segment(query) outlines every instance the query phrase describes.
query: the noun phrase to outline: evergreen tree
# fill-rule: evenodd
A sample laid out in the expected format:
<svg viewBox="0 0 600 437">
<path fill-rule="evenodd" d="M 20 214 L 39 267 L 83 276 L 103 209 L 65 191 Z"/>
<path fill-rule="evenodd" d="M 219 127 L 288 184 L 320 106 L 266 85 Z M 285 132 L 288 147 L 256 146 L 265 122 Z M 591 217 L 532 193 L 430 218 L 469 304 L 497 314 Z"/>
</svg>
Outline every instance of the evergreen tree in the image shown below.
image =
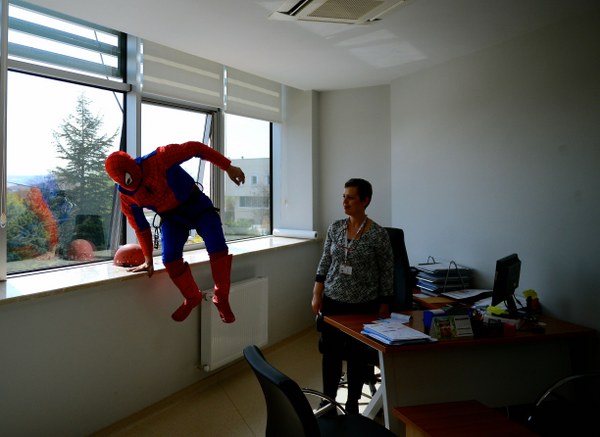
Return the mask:
<svg viewBox="0 0 600 437">
<path fill-rule="evenodd" d="M 101 116 L 92 114 L 89 107 L 91 101 L 82 93 L 78 98 L 75 111 L 66 118 L 58 131 L 53 132 L 58 157 L 66 161 L 66 165 L 62 168 L 58 168 L 53 172 L 59 184 L 67 194 L 69 199 L 74 203 L 79 214 L 92 215 L 105 215 L 111 212 L 114 184 L 105 172 L 104 162 L 119 131 L 110 136 L 101 133 L 103 121 Z"/>
<path fill-rule="evenodd" d="M 111 212 L 114 189 L 114 183 L 106 174 L 104 162 L 119 131 L 109 136 L 101 131 L 103 120 L 101 116 L 92 114 L 90 107 L 91 101 L 82 93 L 77 100 L 75 111 L 67 117 L 57 131 L 53 131 L 54 141 L 57 152 L 57 156 L 67 162 L 64 167 L 55 169 L 53 173 L 64 195 L 74 206 L 69 220 L 61 224 L 61 231 L 65 231 L 67 227 L 74 229 L 71 239 L 81 238 L 91 241 L 97 249 L 103 249 L 105 243 L 103 226 Z M 75 214 L 75 222 L 72 221 Z"/>
</svg>

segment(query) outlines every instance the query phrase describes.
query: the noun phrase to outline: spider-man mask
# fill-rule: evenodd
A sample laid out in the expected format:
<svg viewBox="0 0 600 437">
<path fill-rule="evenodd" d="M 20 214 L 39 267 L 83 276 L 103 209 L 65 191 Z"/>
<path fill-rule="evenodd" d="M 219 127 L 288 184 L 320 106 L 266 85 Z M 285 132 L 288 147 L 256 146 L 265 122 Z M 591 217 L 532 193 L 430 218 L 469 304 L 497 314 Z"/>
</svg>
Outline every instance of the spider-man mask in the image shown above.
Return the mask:
<svg viewBox="0 0 600 437">
<path fill-rule="evenodd" d="M 108 174 L 114 181 L 122 187 L 128 190 L 133 191 L 137 189 L 141 181 L 141 169 L 134 159 L 128 154 L 122 151 L 117 151 L 109 155 L 105 162 L 105 167 Z"/>
</svg>

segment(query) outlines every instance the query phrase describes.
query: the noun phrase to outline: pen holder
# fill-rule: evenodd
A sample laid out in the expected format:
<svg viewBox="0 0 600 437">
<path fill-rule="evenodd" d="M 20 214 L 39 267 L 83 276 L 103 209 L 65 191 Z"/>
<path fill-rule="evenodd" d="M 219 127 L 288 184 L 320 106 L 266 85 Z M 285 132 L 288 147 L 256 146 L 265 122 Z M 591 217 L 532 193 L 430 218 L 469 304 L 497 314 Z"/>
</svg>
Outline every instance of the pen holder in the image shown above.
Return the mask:
<svg viewBox="0 0 600 437">
<path fill-rule="evenodd" d="M 473 329 L 474 337 L 479 338 L 487 338 L 502 337 L 504 334 L 504 327 L 502 321 L 498 320 L 489 320 L 485 321 L 481 318 L 477 317 L 472 317 L 471 320 L 472 327 Z"/>
<path fill-rule="evenodd" d="M 432 321 L 433 317 L 433 315 L 431 311 L 424 311 L 423 316 L 423 318 L 424 332 L 429 335 Z"/>
</svg>

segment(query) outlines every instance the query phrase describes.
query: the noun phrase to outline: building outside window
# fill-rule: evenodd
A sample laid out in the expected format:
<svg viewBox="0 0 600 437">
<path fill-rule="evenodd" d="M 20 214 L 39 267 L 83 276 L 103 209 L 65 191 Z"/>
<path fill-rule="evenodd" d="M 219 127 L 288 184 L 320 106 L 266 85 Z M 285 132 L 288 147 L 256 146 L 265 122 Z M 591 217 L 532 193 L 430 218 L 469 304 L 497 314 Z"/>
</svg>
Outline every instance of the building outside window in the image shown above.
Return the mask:
<svg viewBox="0 0 600 437">
<path fill-rule="evenodd" d="M 225 185 L 225 201 L 221 213 L 227 240 L 239 238 L 266 235 L 272 232 L 270 168 L 271 158 L 271 123 L 260 120 L 228 114 L 225 114 L 225 155 L 232 159 L 233 164 L 242 168 L 246 176 L 246 183 L 238 187 L 226 178 Z"/>
</svg>

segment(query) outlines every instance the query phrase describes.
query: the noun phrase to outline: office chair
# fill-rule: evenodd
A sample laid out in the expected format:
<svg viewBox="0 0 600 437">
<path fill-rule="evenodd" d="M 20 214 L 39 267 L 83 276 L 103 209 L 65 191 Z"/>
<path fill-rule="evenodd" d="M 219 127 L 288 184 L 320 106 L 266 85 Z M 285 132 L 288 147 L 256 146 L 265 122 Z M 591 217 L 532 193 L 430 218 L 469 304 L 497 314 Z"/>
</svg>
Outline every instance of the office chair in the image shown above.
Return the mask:
<svg viewBox="0 0 600 437">
<path fill-rule="evenodd" d="M 415 277 L 410 266 L 409 260 L 405 244 L 404 233 L 402 229 L 398 228 L 386 227 L 392 248 L 393 256 L 393 268 L 394 272 L 393 287 L 394 292 L 390 308 L 392 312 L 406 311 L 412 309 L 412 292 L 416 282 Z M 376 386 L 380 381 L 380 375 L 375 372 L 375 368 L 379 365 L 377 352 L 373 349 L 367 349 L 368 359 L 373 368 L 365 382 L 369 387 L 372 397 L 376 392 Z M 347 381 L 344 373 L 340 382 L 340 387 L 347 387 Z"/>
<path fill-rule="evenodd" d="M 598 416 L 600 412 L 600 371 L 595 373 L 577 374 L 560 379 L 547 389 L 536 402 L 527 421 L 528 427 L 542 437 L 567 436 L 599 436 Z"/>
<path fill-rule="evenodd" d="M 267 421 L 265 437 L 296 437 L 345 436 L 394 437 L 393 433 L 375 421 L 358 414 L 346 414 L 342 406 L 319 392 L 307 389 L 301 389 L 298 384 L 275 368 L 267 361 L 259 348 L 254 345 L 244 347 L 243 354 L 256 376 L 263 392 L 267 408 Z M 312 395 L 327 401 L 338 409 L 341 414 L 321 414 L 328 408 L 320 408 L 314 413 L 306 395 Z"/>
</svg>

